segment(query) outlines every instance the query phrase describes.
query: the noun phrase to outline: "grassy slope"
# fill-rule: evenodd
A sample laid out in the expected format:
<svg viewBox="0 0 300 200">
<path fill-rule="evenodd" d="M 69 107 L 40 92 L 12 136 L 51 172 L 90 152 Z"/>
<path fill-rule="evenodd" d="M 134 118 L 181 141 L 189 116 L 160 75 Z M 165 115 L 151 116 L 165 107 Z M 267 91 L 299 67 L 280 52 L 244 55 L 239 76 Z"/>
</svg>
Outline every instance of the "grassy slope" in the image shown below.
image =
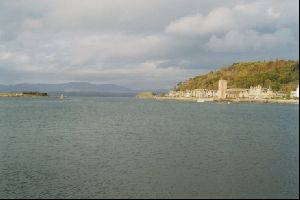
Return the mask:
<svg viewBox="0 0 300 200">
<path fill-rule="evenodd" d="M 267 88 L 270 86 L 273 90 L 282 91 L 288 94 L 291 90 L 295 90 L 299 81 L 299 62 L 297 61 L 276 60 L 267 62 L 261 61 L 255 62 L 251 62 L 235 63 L 230 66 L 216 71 L 212 71 L 207 74 L 199 76 L 194 77 L 189 80 L 182 82 L 177 85 L 177 90 L 182 90 L 202 88 L 213 89 L 217 89 L 218 85 L 218 80 L 222 78 L 228 81 L 228 88 L 248 88 L 251 86 L 260 85 Z"/>
</svg>

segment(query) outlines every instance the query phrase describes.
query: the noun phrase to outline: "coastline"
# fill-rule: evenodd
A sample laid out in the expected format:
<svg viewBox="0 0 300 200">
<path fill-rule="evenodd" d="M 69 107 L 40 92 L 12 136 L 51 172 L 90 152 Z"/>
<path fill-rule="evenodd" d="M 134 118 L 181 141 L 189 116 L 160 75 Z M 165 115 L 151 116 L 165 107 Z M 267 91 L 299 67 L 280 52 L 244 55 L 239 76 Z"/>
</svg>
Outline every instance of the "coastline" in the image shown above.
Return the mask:
<svg viewBox="0 0 300 200">
<path fill-rule="evenodd" d="M 33 92 L 0 92 L 0 98 L 3 97 L 48 97 L 48 94 L 47 93 Z"/>
<path fill-rule="evenodd" d="M 299 100 L 295 99 L 238 99 L 240 100 L 234 99 L 226 99 L 222 100 L 211 98 L 204 98 L 200 99 L 203 100 L 206 102 L 224 102 L 243 103 L 268 103 L 287 104 L 299 104 Z M 192 98 L 180 97 L 176 98 L 172 97 L 154 97 L 151 99 L 160 100 L 172 100 L 183 101 L 198 102 L 196 101 L 200 98 Z"/>
</svg>

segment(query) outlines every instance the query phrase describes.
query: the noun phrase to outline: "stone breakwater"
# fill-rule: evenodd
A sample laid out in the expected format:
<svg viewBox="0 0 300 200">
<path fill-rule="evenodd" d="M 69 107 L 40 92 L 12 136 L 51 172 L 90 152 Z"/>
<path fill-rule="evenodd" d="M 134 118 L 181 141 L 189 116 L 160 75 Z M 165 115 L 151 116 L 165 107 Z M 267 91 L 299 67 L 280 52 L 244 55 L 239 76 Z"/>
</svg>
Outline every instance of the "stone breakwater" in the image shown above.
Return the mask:
<svg viewBox="0 0 300 200">
<path fill-rule="evenodd" d="M 45 97 L 49 95 L 47 93 L 33 92 L 0 92 L 0 97 Z"/>
<path fill-rule="evenodd" d="M 204 100 L 206 102 L 230 102 L 253 103 L 273 103 L 290 104 L 299 104 L 299 100 L 297 99 L 237 99 L 227 99 L 221 100 L 214 98 L 203 98 L 200 100 Z M 196 102 L 200 99 L 198 98 L 194 98 L 178 97 L 153 97 L 153 99 L 160 100 L 170 100 L 189 101 Z"/>
</svg>

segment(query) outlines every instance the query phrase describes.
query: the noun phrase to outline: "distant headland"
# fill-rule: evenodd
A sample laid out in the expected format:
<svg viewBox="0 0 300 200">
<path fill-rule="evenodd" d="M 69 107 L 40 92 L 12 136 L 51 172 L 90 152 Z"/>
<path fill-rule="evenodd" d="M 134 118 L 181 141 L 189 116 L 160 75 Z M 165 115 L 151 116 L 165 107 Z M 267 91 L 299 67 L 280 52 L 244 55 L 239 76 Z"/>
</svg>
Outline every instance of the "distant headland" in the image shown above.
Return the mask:
<svg viewBox="0 0 300 200">
<path fill-rule="evenodd" d="M 94 84 L 86 82 L 67 82 L 69 83 L 55 84 L 41 84 L 43 83 L 35 84 L 28 84 L 28 83 L 12 85 L 0 85 L 0 92 L 9 92 L 30 91 L 40 91 L 49 93 L 52 92 L 100 92 L 104 93 L 108 92 L 115 93 L 131 93 L 135 92 L 128 88 L 112 84 Z"/>
<path fill-rule="evenodd" d="M 27 83 L 11 85 L 0 85 L 0 97 L 9 97 L 32 96 L 43 96 L 43 93 L 47 93 L 47 96 L 58 96 L 62 94 L 65 94 L 69 96 L 126 96 L 133 97 L 136 93 L 136 92 L 128 88 L 112 84 L 94 84 L 86 82 L 67 82 L 69 83 L 53 84 L 39 83 L 33 84 Z M 25 92 L 27 91 L 36 91 L 34 92 Z"/>
</svg>

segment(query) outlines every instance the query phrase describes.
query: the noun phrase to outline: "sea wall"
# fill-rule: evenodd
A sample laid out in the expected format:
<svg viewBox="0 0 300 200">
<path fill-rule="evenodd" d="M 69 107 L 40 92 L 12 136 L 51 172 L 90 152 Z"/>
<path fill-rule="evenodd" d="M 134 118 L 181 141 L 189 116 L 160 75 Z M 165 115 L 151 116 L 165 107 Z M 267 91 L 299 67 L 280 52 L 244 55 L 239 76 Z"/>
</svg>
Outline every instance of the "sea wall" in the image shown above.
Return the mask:
<svg viewBox="0 0 300 200">
<path fill-rule="evenodd" d="M 236 100 L 238 99 L 229 99 L 221 100 L 214 98 L 203 98 L 200 100 L 204 100 L 206 102 L 234 102 L 239 103 L 237 102 L 246 103 L 272 103 L 291 104 L 299 104 L 299 99 L 247 99 L 249 98 L 242 99 Z M 188 101 L 197 102 L 198 99 L 199 101 L 199 98 L 195 98 L 179 97 L 153 97 L 153 99 L 160 100 L 173 100 L 184 101 Z"/>
</svg>

